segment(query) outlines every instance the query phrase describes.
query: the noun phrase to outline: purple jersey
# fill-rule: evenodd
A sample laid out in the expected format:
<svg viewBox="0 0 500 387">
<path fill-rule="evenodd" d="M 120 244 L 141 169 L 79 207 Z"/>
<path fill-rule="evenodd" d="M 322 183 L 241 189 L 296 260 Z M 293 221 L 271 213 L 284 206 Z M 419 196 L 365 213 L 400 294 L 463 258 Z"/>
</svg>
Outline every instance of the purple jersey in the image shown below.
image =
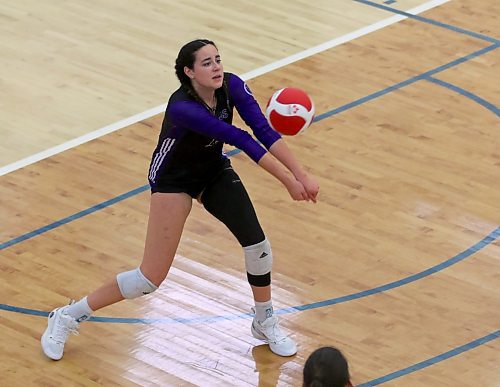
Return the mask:
<svg viewBox="0 0 500 387">
<path fill-rule="evenodd" d="M 257 163 L 267 151 L 247 132 L 232 125 L 234 106 L 245 122 L 252 130 L 257 139 L 268 149 L 277 140 L 282 137 L 270 127 L 259 106 L 246 84 L 236 75 L 229 73 L 224 73 L 224 77 L 227 88 L 223 86 L 215 91 L 217 105 L 214 114 L 200 102 L 194 99 L 182 86 L 171 95 L 167 106 L 157 147 L 153 153 L 149 173 L 149 180 L 152 187 L 164 183 L 171 185 L 177 183 L 181 184 L 208 181 L 212 179 L 228 161 L 222 151 L 223 143 L 230 144 L 242 150 Z"/>
</svg>

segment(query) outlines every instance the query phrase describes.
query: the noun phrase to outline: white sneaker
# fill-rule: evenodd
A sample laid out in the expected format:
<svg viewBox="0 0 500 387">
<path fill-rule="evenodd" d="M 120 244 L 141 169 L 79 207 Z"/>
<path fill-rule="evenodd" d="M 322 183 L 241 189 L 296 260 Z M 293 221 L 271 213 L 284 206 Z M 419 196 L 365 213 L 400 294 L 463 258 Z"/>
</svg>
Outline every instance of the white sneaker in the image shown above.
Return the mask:
<svg viewBox="0 0 500 387">
<path fill-rule="evenodd" d="M 41 345 L 45 355 L 54 360 L 59 360 L 63 357 L 64 346 L 70 332 L 71 333 L 78 334 L 78 322 L 72 317 L 66 313 L 67 306 L 55 309 L 48 315 L 48 326 L 41 338 Z"/>
<path fill-rule="evenodd" d="M 251 328 L 252 335 L 256 338 L 265 341 L 269 346 L 272 352 L 281 356 L 291 356 L 297 353 L 297 347 L 294 341 L 285 335 L 282 331 L 279 325 L 277 317 L 273 315 L 262 322 L 258 322 L 254 317 Z"/>
</svg>

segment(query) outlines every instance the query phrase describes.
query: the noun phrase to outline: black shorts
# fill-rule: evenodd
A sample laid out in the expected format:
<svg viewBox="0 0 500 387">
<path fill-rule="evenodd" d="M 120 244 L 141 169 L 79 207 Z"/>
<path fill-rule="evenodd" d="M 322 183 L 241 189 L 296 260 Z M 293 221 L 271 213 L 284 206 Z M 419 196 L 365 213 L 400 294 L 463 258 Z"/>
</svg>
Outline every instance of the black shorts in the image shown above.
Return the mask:
<svg viewBox="0 0 500 387">
<path fill-rule="evenodd" d="M 164 181 L 160 180 L 153 186 L 151 184 L 151 193 L 157 193 L 155 192 L 166 193 L 186 193 L 195 199 L 199 198 L 201 194 L 205 189 L 208 186 L 214 181 L 217 180 L 222 173 L 229 168 L 232 169 L 231 164 L 229 159 L 225 159 L 219 171 L 217 171 L 210 177 L 206 179 L 193 180 L 189 181 L 182 181 L 168 180 Z"/>
</svg>

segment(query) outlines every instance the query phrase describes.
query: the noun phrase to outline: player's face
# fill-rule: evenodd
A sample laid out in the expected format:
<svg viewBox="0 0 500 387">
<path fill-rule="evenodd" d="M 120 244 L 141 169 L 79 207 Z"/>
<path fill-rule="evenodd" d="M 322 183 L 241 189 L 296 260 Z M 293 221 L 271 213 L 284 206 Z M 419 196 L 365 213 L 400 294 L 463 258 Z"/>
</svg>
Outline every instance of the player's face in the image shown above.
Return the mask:
<svg viewBox="0 0 500 387">
<path fill-rule="evenodd" d="M 220 56 L 215 46 L 209 44 L 204 46 L 197 51 L 195 55 L 195 61 L 192 69 L 187 69 L 189 76 L 202 87 L 217 89 L 221 87 L 223 83 L 223 68 Z"/>
</svg>

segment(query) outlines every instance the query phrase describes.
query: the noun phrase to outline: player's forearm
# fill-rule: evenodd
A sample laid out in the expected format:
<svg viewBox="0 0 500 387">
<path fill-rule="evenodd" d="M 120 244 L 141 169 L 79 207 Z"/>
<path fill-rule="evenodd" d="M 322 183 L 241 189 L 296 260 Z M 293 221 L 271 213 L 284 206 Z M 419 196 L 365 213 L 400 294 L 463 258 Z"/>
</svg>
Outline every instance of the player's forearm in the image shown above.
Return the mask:
<svg viewBox="0 0 500 387">
<path fill-rule="evenodd" d="M 290 170 L 297 179 L 299 179 L 304 176 L 306 172 L 304 170 L 291 151 L 288 147 L 283 139 L 280 139 L 273 144 L 269 149 L 270 153 L 280 161 L 284 166 Z"/>
<path fill-rule="evenodd" d="M 277 161 L 270 153 L 267 153 L 258 161 L 258 165 L 272 175 L 288 188 L 291 180 L 294 180 L 294 176 L 293 176 L 279 163 Z"/>
</svg>

